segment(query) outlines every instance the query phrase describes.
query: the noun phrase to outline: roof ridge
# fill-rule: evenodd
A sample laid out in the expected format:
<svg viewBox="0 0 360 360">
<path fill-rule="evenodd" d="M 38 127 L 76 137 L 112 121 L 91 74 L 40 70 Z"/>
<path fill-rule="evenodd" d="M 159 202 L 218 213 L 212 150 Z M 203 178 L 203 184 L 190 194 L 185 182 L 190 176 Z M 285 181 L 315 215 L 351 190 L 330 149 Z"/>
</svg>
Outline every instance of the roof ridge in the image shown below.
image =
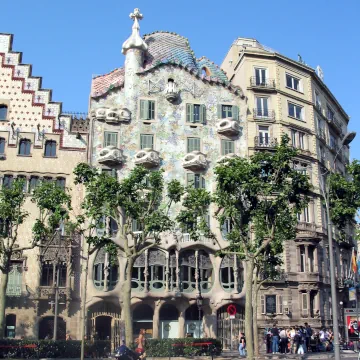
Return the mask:
<svg viewBox="0 0 360 360">
<path fill-rule="evenodd" d="M 119 67 L 114 69 L 108 73 L 103 74 L 99 75 L 96 75 L 92 77 L 92 80 L 96 79 L 100 77 L 106 76 L 111 74 L 118 70 L 123 70 L 126 68 L 122 67 Z"/>
</svg>

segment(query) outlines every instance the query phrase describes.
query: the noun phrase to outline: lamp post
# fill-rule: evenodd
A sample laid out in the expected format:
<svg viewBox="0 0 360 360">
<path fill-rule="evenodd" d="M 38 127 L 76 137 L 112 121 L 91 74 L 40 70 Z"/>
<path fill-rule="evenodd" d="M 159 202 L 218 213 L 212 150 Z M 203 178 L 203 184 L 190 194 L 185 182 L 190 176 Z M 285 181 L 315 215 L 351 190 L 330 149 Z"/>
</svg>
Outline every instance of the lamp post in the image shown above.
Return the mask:
<svg viewBox="0 0 360 360">
<path fill-rule="evenodd" d="M 201 295 L 201 293 L 200 292 L 196 299 L 197 307 L 198 307 L 199 317 L 199 339 L 201 336 L 201 312 L 203 303 L 203 299 Z"/>
<path fill-rule="evenodd" d="M 322 193 L 325 200 L 325 204 L 327 217 L 327 225 L 328 239 L 330 267 L 330 280 L 331 290 L 333 323 L 334 343 L 334 348 L 335 360 L 340 360 L 339 328 L 338 317 L 338 307 L 336 289 L 335 269 L 333 247 L 332 228 L 332 224 L 330 214 L 330 186 L 329 181 L 330 177 L 329 176 L 326 178 L 326 182 L 322 182 L 323 186 L 321 186 Z M 333 170 L 335 170 L 335 162 L 343 147 L 349 145 L 351 141 L 355 138 L 356 134 L 355 132 L 351 132 L 346 134 L 342 140 L 341 145 L 339 149 L 335 155 L 333 162 Z M 329 174 L 330 170 L 327 170 L 323 175 Z"/>
</svg>

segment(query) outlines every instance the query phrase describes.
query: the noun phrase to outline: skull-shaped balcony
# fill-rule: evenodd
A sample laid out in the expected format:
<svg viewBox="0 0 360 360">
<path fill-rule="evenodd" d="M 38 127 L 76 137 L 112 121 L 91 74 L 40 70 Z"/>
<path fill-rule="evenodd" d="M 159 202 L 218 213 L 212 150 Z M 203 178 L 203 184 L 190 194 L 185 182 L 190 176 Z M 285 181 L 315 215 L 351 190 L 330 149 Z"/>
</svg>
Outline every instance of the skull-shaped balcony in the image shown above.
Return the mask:
<svg viewBox="0 0 360 360">
<path fill-rule="evenodd" d="M 217 132 L 220 134 L 230 136 L 234 136 L 239 134 L 240 130 L 238 121 L 234 120 L 231 118 L 226 118 L 218 121 L 217 126 Z"/>
<path fill-rule="evenodd" d="M 238 155 L 234 153 L 230 153 L 228 154 L 223 156 L 219 158 L 219 160 L 217 162 L 222 164 L 226 164 L 229 160 L 233 159 L 238 158 Z"/>
<path fill-rule="evenodd" d="M 185 169 L 194 170 L 204 170 L 207 166 L 207 162 L 206 157 L 202 152 L 198 151 L 192 151 L 192 152 L 186 155 L 183 160 L 183 166 Z"/>
<path fill-rule="evenodd" d="M 100 151 L 98 158 L 98 163 L 102 164 L 113 165 L 117 165 L 122 163 L 123 162 L 123 158 L 122 154 L 120 150 L 114 146 L 107 146 Z"/>
<path fill-rule="evenodd" d="M 144 148 L 136 153 L 134 161 L 136 165 L 142 165 L 146 167 L 147 168 L 151 168 L 159 166 L 160 162 L 160 158 L 158 152 L 150 148 Z"/>
<path fill-rule="evenodd" d="M 99 121 L 105 121 L 106 123 L 113 124 L 118 124 L 121 122 L 129 122 L 131 119 L 131 113 L 128 109 L 124 108 L 113 108 L 99 107 L 101 108 L 94 109 L 91 113 L 91 117 Z"/>
<path fill-rule="evenodd" d="M 172 103 L 172 102 L 176 101 L 179 95 L 179 94 L 176 88 L 176 85 L 173 79 L 169 79 L 167 85 L 165 93 L 165 96 L 168 101 Z"/>
</svg>

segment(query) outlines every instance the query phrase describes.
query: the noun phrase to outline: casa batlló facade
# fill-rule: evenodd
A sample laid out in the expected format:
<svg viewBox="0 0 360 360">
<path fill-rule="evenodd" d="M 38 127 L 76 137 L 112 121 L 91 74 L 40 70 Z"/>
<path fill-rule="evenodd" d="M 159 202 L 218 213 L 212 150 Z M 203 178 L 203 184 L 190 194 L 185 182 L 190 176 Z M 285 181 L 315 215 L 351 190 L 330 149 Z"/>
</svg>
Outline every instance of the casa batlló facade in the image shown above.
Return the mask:
<svg viewBox="0 0 360 360">
<path fill-rule="evenodd" d="M 83 196 L 82 189 L 73 184 L 72 172 L 77 163 L 85 161 L 120 180 L 139 164 L 151 169 L 163 169 L 165 180 L 177 179 L 183 184 L 215 190 L 214 168 L 219 161 L 236 156 L 247 157 L 255 151 L 271 150 L 282 133 L 288 133 L 300 153 L 294 166 L 308 173 L 314 186 L 314 193 L 309 209 L 300 215 L 297 239 L 286 244 L 284 255 L 285 279 L 264 286 L 259 297 L 259 325 L 264 328 L 276 321 L 283 327 L 307 322 L 316 328 L 331 325 L 329 274 L 327 257 L 325 221 L 321 204 L 319 188 L 321 169 L 334 156 L 333 151 L 346 131 L 349 118 L 320 78 L 305 64 L 288 59 L 250 39 L 238 39 L 227 54 L 221 68 L 205 57 L 196 58 L 187 39 L 175 33 L 161 31 L 141 36 L 139 22 L 143 18 L 138 8 L 130 16 L 133 22 L 132 33 L 123 44 L 124 66 L 92 79 L 88 118 L 79 119 L 61 111 L 61 103 L 52 103 L 50 90 L 41 90 L 41 79 L 31 77 L 31 66 L 21 64 L 21 54 L 12 52 L 10 35 L 0 34 L 0 174 L 5 187 L 17 176 L 26 176 L 28 192 L 39 181 L 55 181 L 71 189 L 74 206 L 78 207 Z M 179 229 L 164 238 L 159 247 L 148 251 L 136 260 L 132 277 L 132 307 L 135 337 L 144 328 L 148 337 L 161 338 L 182 337 L 186 335 L 219 337 L 226 348 L 230 343 L 230 319 L 225 309 L 233 303 L 238 311 L 231 324 L 235 333 L 243 329 L 245 268 L 234 255 L 221 259 L 214 255 L 220 246 L 205 237 L 196 242 Z M 60 301 L 58 338 L 64 337 L 67 331 L 73 339 L 80 338 L 81 256 L 81 239 L 71 239 L 61 235 L 51 251 L 45 253 L 38 248 L 19 255 L 14 261 L 13 274 L 8 288 L 7 325 L 8 336 L 44 337 L 52 333 L 54 314 L 54 289 L 57 273 L 62 274 L 59 284 Z M 115 346 L 124 335 L 122 330 L 121 287 L 125 275 L 126 261 L 120 256 L 111 264 L 107 253 L 100 251 L 91 256 L 87 295 L 87 336 L 111 340 Z M 351 229 L 349 229 L 349 242 L 336 244 L 336 253 L 339 299 L 347 301 L 342 285 L 351 256 Z M 227 223 L 222 229 L 213 217 L 215 209 L 209 208 L 209 223 L 221 247 L 226 247 Z M 29 242 L 31 235 L 31 217 L 22 229 L 22 242 Z M 343 171 L 348 158 L 347 147 L 338 166 Z M 60 266 L 55 265 L 54 252 L 61 247 Z M 109 221 L 107 230 L 116 238 L 116 225 Z M 201 297 L 203 301 L 200 309 L 196 301 Z M 176 215 L 180 207 L 174 207 L 172 215 Z M 134 223 L 132 231 L 140 231 Z"/>
</svg>

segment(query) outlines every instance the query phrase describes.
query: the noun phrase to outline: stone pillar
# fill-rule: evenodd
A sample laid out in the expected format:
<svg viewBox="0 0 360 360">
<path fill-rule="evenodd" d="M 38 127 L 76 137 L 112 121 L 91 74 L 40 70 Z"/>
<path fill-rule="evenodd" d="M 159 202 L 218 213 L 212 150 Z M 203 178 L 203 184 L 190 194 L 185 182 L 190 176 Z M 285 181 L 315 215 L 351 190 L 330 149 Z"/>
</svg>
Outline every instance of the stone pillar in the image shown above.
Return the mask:
<svg viewBox="0 0 360 360">
<path fill-rule="evenodd" d="M 160 306 L 156 305 L 155 305 L 153 317 L 153 337 L 154 339 L 158 339 L 159 337 L 159 320 Z"/>
<path fill-rule="evenodd" d="M 179 325 L 179 335 L 178 333 L 179 338 L 184 338 L 185 336 L 185 309 L 180 311 L 178 323 Z"/>
<path fill-rule="evenodd" d="M 300 246 L 297 246 L 296 249 L 297 265 L 297 272 L 300 272 L 301 270 L 301 257 Z"/>
<path fill-rule="evenodd" d="M 304 245 L 305 249 L 305 271 L 306 273 L 310 272 L 309 265 L 309 245 Z"/>
<path fill-rule="evenodd" d="M 175 255 L 176 253 L 176 285 L 177 291 L 180 291 L 180 275 L 179 258 L 179 253 L 176 249 Z"/>
<path fill-rule="evenodd" d="M 318 246 L 315 246 L 314 249 L 314 256 L 313 254 L 314 260 L 314 272 L 319 272 L 319 268 L 318 251 Z"/>
<path fill-rule="evenodd" d="M 308 318 L 310 318 L 310 297 L 311 291 L 309 290 L 306 291 L 307 297 L 307 302 L 308 314 Z"/>
<path fill-rule="evenodd" d="M 199 275 L 199 266 L 198 262 L 199 264 L 198 257 L 198 250 L 195 250 L 195 261 L 196 265 L 195 272 L 196 289 L 198 293 L 198 295 L 200 295 L 199 290 L 199 280 L 200 282 Z"/>
<path fill-rule="evenodd" d="M 148 250 L 145 250 L 145 268 L 144 275 L 145 281 L 144 292 L 147 293 L 148 291 L 148 274 L 149 276 L 148 267 Z"/>
<path fill-rule="evenodd" d="M 169 267 L 169 252 L 166 252 L 166 261 L 165 278 L 165 292 L 169 292 L 169 272 L 170 274 Z"/>
<path fill-rule="evenodd" d="M 239 272 L 237 261 L 237 257 L 236 255 L 232 255 L 234 256 L 234 289 L 235 287 L 234 291 L 235 293 L 239 293 L 238 278 L 238 270 Z"/>
</svg>

